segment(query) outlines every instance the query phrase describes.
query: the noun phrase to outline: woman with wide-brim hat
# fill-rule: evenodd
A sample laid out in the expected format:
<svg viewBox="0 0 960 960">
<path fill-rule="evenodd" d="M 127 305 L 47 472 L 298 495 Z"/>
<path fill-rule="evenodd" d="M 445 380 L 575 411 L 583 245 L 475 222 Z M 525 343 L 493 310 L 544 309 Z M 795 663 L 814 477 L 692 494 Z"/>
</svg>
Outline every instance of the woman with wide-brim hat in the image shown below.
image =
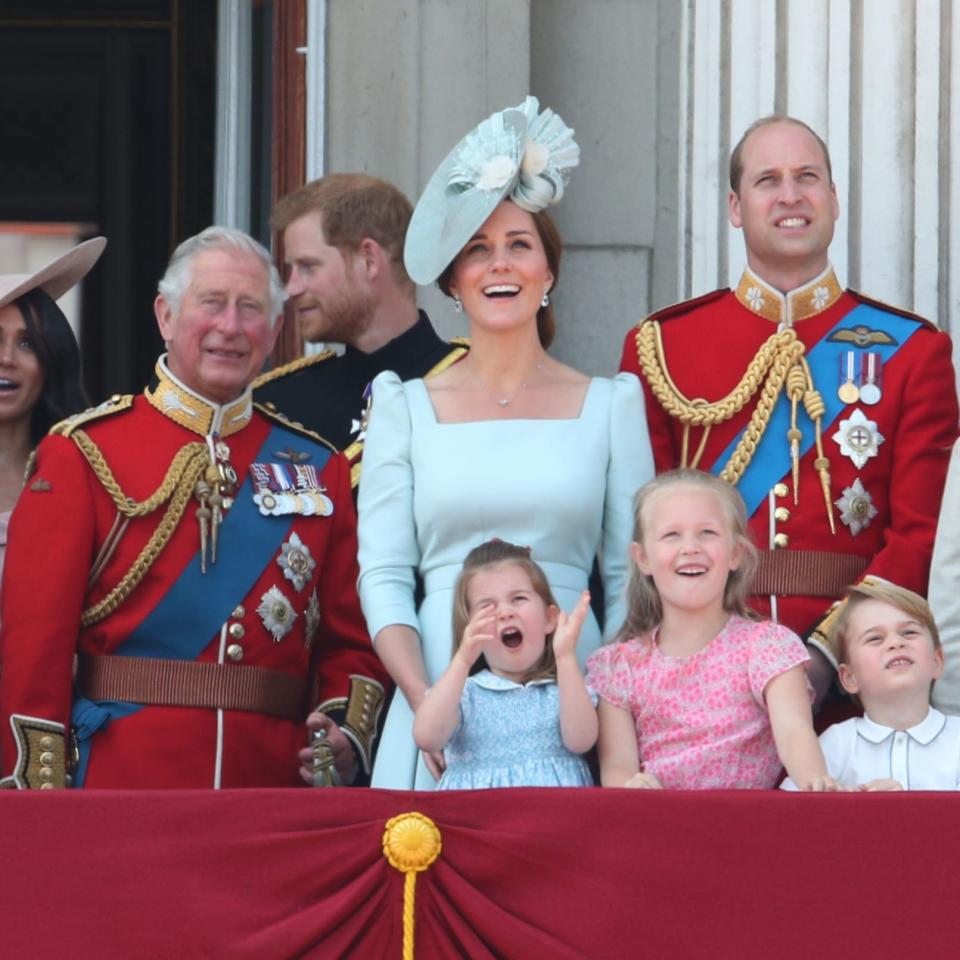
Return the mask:
<svg viewBox="0 0 960 960">
<path fill-rule="evenodd" d="M 559 279 L 561 240 L 545 208 L 562 198 L 567 171 L 580 160 L 573 133 L 558 116 L 529 97 L 518 107 L 495 113 L 464 138 L 438 168 L 417 205 L 405 243 L 405 266 L 417 283 L 437 282 L 468 318 L 471 348 L 465 359 L 427 380 L 402 381 L 390 371 L 375 379 L 359 496 L 360 596 L 375 647 L 399 688 L 390 707 L 373 776 L 373 786 L 431 788 L 434 780 L 412 741 L 412 714 L 431 682 L 443 672 L 451 656 L 452 587 L 468 550 L 493 537 L 529 546 L 563 608 L 571 610 L 587 582 L 595 556 L 599 556 L 606 594 L 606 632 L 612 635 L 622 622 L 632 495 L 653 473 L 640 385 L 635 377 L 590 378 L 548 355 L 555 328 L 551 301 Z M 591 616 L 577 648 L 581 662 L 601 642 L 600 628 Z M 417 611 L 414 599 L 416 574 L 422 578 L 425 598 Z M 426 758 L 434 768 L 443 758 Z"/>
<path fill-rule="evenodd" d="M 81 381 L 79 348 L 68 321 L 55 302 L 84 277 L 97 261 L 106 245 L 106 239 L 99 237 L 85 241 L 34 273 L 0 274 L 0 571 L 2 567 L 9 517 L 21 491 L 30 454 L 49 429 L 60 420 L 84 409 L 88 403 Z"/>
</svg>

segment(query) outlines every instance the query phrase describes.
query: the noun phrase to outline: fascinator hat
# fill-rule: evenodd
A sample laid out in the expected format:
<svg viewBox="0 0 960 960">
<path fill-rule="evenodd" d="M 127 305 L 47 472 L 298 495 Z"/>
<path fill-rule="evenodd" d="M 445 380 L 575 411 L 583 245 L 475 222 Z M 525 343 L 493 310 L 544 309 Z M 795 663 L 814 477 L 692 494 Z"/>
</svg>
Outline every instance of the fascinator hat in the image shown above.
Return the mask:
<svg viewBox="0 0 960 960">
<path fill-rule="evenodd" d="M 57 300 L 83 278 L 97 262 L 107 243 L 105 237 L 96 237 L 83 242 L 33 274 L 0 274 L 0 309 L 35 289 L 42 289 L 52 300 Z"/>
<path fill-rule="evenodd" d="M 509 199 L 532 214 L 559 202 L 563 195 L 568 171 L 579 163 L 580 150 L 569 127 L 549 108 L 540 113 L 538 99 L 529 95 L 522 104 L 493 114 L 464 137 L 438 167 L 428 183 L 414 211 L 405 239 L 404 262 L 409 276 L 418 284 L 427 285 L 435 281 L 503 199 Z"/>
</svg>

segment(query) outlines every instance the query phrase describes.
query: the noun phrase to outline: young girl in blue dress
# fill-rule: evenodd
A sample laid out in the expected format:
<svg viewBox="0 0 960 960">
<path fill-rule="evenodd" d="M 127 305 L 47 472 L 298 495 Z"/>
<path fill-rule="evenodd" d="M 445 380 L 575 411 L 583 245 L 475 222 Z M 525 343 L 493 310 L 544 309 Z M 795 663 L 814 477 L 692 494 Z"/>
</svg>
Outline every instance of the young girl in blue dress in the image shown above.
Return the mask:
<svg viewBox="0 0 960 960">
<path fill-rule="evenodd" d="M 416 710 L 413 732 L 418 746 L 427 753 L 445 752 L 445 769 L 437 789 L 470 789 L 525 786 L 592 786 L 592 778 L 582 755 L 594 745 L 598 731 L 595 696 L 587 688 L 575 656 L 576 642 L 590 603 L 586 590 L 570 615 L 558 609 L 545 575 L 525 548 L 494 539 L 475 548 L 467 557 L 454 590 L 454 653 L 450 665 Z"/>
</svg>

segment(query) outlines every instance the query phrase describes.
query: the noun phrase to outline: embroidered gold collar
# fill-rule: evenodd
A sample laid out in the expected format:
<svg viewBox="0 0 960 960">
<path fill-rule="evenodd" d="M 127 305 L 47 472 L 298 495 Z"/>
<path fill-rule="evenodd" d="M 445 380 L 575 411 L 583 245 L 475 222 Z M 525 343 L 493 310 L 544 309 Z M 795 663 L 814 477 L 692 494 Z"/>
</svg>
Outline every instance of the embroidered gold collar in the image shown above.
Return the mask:
<svg viewBox="0 0 960 960">
<path fill-rule="evenodd" d="M 773 288 L 746 267 L 734 294 L 742 305 L 775 324 L 787 327 L 824 311 L 838 300 L 843 292 L 832 269 L 829 265 L 824 272 L 804 285 L 785 294 Z"/>
<path fill-rule="evenodd" d="M 164 355 L 158 359 L 155 369 L 158 382 L 155 387 L 148 386 L 144 393 L 149 403 L 165 416 L 182 426 L 201 436 L 215 435 L 227 437 L 248 426 L 252 416 L 252 392 L 249 386 L 238 399 L 226 405 L 215 404 L 196 393 L 176 378 L 168 368 Z"/>
</svg>

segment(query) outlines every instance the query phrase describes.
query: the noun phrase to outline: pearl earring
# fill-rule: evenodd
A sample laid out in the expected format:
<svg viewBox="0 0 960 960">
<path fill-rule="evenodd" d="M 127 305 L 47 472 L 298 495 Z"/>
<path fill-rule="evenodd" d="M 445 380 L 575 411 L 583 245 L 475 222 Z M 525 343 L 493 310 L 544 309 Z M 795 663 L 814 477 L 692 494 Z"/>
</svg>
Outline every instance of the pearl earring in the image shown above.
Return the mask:
<svg viewBox="0 0 960 960">
<path fill-rule="evenodd" d="M 545 290 L 540 304 L 542 308 L 548 307 L 550 302 L 549 297 L 549 293 Z"/>
<path fill-rule="evenodd" d="M 461 300 L 458 295 L 454 295 L 453 300 L 454 298 L 454 305 L 455 309 L 458 313 L 463 311 L 463 305 Z"/>
</svg>

